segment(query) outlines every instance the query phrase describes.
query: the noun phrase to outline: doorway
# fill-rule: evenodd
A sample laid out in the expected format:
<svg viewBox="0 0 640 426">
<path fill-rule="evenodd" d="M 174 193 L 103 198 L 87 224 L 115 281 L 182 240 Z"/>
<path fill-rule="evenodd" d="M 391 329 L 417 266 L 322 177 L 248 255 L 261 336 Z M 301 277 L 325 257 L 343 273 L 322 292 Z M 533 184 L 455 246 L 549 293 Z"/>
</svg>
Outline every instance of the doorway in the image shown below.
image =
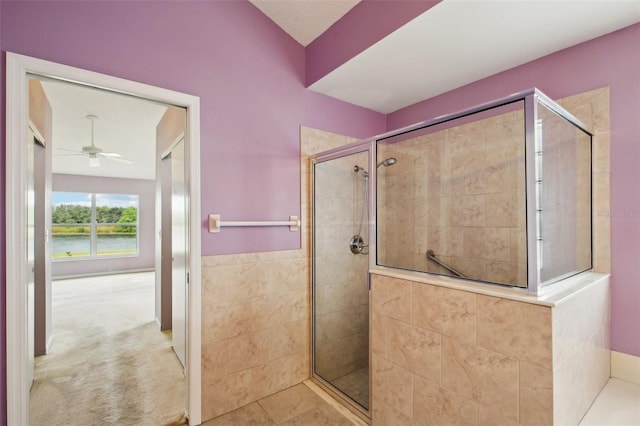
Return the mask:
<svg viewBox="0 0 640 426">
<path fill-rule="evenodd" d="M 200 323 L 201 319 L 200 278 L 199 175 L 199 101 L 196 97 L 62 65 L 7 52 L 7 190 L 6 205 L 25 207 L 8 209 L 6 218 L 7 245 L 16 249 L 7 252 L 7 313 L 7 419 L 9 424 L 28 424 L 29 382 L 28 378 L 29 362 L 27 344 L 28 320 L 27 286 L 30 269 L 26 255 L 29 239 L 27 234 L 28 168 L 29 148 L 25 142 L 24 131 L 27 127 L 26 105 L 28 101 L 27 80 L 30 76 L 46 77 L 181 107 L 187 110 L 185 165 L 187 172 L 185 187 L 189 202 L 187 213 L 188 254 L 185 263 L 191 278 L 187 296 L 186 322 L 187 326 L 185 349 L 187 364 L 186 373 L 188 384 L 187 411 L 191 424 L 199 424 L 201 417 L 200 386 Z"/>
<path fill-rule="evenodd" d="M 375 179 L 375 169 L 370 176 L 371 144 L 365 144 L 317 155 L 313 165 L 313 278 L 312 282 L 313 296 L 312 306 L 313 328 L 312 348 L 313 356 L 313 377 L 317 382 L 343 401 L 357 414 L 366 419 L 370 417 L 369 309 L 369 248 L 371 243 L 369 211 L 370 207 L 369 196 L 370 180 Z"/>
</svg>

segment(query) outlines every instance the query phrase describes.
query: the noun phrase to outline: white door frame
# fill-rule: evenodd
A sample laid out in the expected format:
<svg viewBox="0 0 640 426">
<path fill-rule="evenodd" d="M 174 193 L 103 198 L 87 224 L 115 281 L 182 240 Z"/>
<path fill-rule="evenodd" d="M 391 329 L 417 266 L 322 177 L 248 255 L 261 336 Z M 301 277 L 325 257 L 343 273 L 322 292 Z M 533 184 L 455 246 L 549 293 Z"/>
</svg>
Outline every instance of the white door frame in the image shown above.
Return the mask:
<svg viewBox="0 0 640 426">
<path fill-rule="evenodd" d="M 187 122 L 186 135 L 188 144 L 186 153 L 187 181 L 187 193 L 189 209 L 189 254 L 188 265 L 190 276 L 187 328 L 187 412 L 191 425 L 201 424 L 201 275 L 200 178 L 200 114 L 198 97 L 106 75 L 13 53 L 7 51 L 6 56 L 6 281 L 7 424 L 29 424 L 29 389 L 27 385 L 27 311 L 26 278 L 25 192 L 27 183 L 25 134 L 28 124 L 28 89 L 27 79 L 29 75 L 48 77 L 183 107 L 187 109 Z"/>
</svg>

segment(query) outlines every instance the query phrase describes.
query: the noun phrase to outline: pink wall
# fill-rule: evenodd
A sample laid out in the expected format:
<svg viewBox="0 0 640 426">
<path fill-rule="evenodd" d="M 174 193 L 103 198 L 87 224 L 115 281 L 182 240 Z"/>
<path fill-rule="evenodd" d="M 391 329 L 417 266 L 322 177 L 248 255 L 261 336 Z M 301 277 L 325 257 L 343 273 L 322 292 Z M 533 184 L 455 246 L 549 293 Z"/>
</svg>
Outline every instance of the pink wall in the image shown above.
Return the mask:
<svg viewBox="0 0 640 426">
<path fill-rule="evenodd" d="M 406 108 L 389 115 L 387 126 L 389 130 L 502 97 L 509 94 L 532 87 L 537 87 L 552 98 L 560 98 L 605 86 L 610 86 L 611 140 L 611 163 L 612 315 L 612 349 L 624 353 L 640 356 L 640 339 L 637 334 L 640 321 L 640 194 L 639 188 L 640 177 L 640 23 L 616 32 L 553 54 L 476 82 Z"/>
<path fill-rule="evenodd" d="M 202 222 L 208 213 L 218 213 L 229 220 L 282 220 L 292 214 L 300 215 L 299 160 L 299 125 L 303 124 L 362 138 L 385 128 L 385 116 L 304 89 L 304 49 L 248 2 L 240 1 L 203 2 L 47 2 L 3 2 L 2 49 L 63 63 L 196 95 L 201 99 Z M 203 225 L 202 250 L 203 255 L 299 248 L 300 235 L 281 228 L 259 229 L 227 229 L 216 235 L 205 233 Z"/>
<path fill-rule="evenodd" d="M 0 242 L 0 276 L 0 291 L 0 336 L 0 425 L 4 425 L 6 422 L 6 362 L 5 356 L 6 352 L 6 331 L 5 326 L 6 322 L 5 301 L 6 294 L 5 290 L 6 284 L 5 245 L 5 208 L 0 209 Z M 4 77 L 5 66 L 4 53 L 1 53 L 2 57 L 0 60 L 0 130 L 4 136 L 5 111 L 4 113 L 5 98 Z M 2 142 L 2 147 L 0 150 L 0 180 L 0 202 L 4 208 L 5 192 L 5 158 L 4 142 Z M 0 2 L 0 46 L 2 42 L 2 5 Z"/>
<path fill-rule="evenodd" d="M 0 46 L 2 51 L 10 51 L 104 73 L 199 96 L 201 101 L 201 152 L 202 218 L 212 211 L 229 220 L 282 220 L 292 214 L 300 215 L 299 128 L 300 124 L 357 137 L 364 137 L 385 131 L 385 117 L 381 114 L 341 102 L 305 89 L 304 49 L 247 1 L 170 2 L 126 2 L 0 1 Z M 202 226 L 202 255 L 299 248 L 301 235 L 284 228 L 258 229 L 226 229 L 218 234 L 208 234 Z M 0 289 L 2 321 L 1 331 L 2 341 L 0 379 L 5 384 L 4 324 L 5 268 L 0 264 L 3 285 Z M 5 385 L 0 390 L 0 425 L 6 416 Z M 0 130 L 1 140 L 0 158 L 4 157 L 4 130 Z M 0 182 L 4 193 L 4 163 L 2 163 Z M 4 79 L 0 79 L 0 90 L 4 93 Z M 0 232 L 4 236 L 4 215 Z"/>
</svg>

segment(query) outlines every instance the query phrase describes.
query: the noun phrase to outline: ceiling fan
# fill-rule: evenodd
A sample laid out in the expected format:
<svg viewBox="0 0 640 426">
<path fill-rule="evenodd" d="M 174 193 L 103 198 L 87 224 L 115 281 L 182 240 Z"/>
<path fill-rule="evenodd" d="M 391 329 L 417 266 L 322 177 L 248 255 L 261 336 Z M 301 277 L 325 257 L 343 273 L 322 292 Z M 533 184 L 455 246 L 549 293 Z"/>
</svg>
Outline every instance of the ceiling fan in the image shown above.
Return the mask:
<svg viewBox="0 0 640 426">
<path fill-rule="evenodd" d="M 61 148 L 55 148 L 61 151 L 72 152 L 69 154 L 56 154 L 56 156 L 85 156 L 89 158 L 89 167 L 100 167 L 100 159 L 114 161 L 126 164 L 132 164 L 132 161 L 122 158 L 121 154 L 114 152 L 105 152 L 94 144 L 94 120 L 99 117 L 90 114 L 85 117 L 91 122 L 91 145 L 83 146 L 80 151 Z"/>
</svg>

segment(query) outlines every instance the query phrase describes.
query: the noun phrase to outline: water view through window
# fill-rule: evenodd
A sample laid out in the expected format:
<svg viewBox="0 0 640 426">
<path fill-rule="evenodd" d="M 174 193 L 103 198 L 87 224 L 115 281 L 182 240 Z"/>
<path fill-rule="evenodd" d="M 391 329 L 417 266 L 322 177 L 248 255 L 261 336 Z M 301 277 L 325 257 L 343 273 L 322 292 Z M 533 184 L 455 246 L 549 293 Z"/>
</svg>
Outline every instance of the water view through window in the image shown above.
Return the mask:
<svg viewBox="0 0 640 426">
<path fill-rule="evenodd" d="M 138 226 L 139 196 L 122 194 L 102 194 L 67 192 L 52 192 L 52 251 L 54 260 L 60 260 L 85 257 L 134 255 L 138 253 L 138 237 L 137 232 Z"/>
</svg>

